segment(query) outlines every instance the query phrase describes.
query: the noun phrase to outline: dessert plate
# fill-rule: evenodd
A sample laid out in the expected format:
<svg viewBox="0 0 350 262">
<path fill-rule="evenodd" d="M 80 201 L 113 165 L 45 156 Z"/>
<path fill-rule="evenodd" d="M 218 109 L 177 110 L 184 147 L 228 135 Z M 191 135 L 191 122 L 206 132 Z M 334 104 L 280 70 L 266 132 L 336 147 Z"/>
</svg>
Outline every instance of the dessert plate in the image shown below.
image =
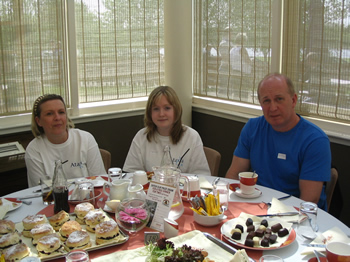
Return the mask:
<svg viewBox="0 0 350 262">
<path fill-rule="evenodd" d="M 76 179 L 76 181 L 80 182 L 84 182 L 85 181 L 93 183 L 94 187 L 102 187 L 107 180 L 108 182 L 108 177 L 106 176 L 90 176 L 92 177 L 88 177 Z"/>
<path fill-rule="evenodd" d="M 16 198 L 2 198 L 3 202 L 3 205 L 9 203 L 7 204 L 11 204 L 9 206 L 9 210 L 6 212 L 9 212 L 15 210 L 21 206 L 22 206 L 22 201 L 16 200 Z"/>
<path fill-rule="evenodd" d="M 242 236 L 241 240 L 237 241 L 231 238 L 230 235 L 231 235 L 230 231 L 234 228 L 236 224 L 242 224 L 242 220 L 240 220 L 239 217 L 232 219 L 225 222 L 221 227 L 221 233 L 223 237 L 224 238 L 229 242 L 240 247 L 245 249 L 256 250 L 273 250 L 282 248 L 287 246 L 291 244 L 295 241 L 296 237 L 296 233 L 294 229 L 293 228 L 289 228 L 289 235 L 284 237 L 278 238 L 277 239 L 276 243 L 268 247 L 257 246 L 251 247 L 244 245 L 244 240 L 247 234 L 247 233 L 243 233 Z M 274 224 L 278 222 L 280 222 L 284 227 L 284 225 L 288 226 L 288 222 L 287 224 L 277 219 L 271 219 L 267 218 L 269 224 Z M 246 227 L 244 223 L 244 231 L 246 232 Z"/>
<path fill-rule="evenodd" d="M 238 197 L 250 199 L 259 197 L 262 193 L 258 188 L 255 188 L 255 190 L 253 194 L 248 194 L 250 195 L 244 194 L 243 194 L 240 188 L 239 189 L 240 185 L 239 183 L 231 183 L 229 187 Z"/>
</svg>

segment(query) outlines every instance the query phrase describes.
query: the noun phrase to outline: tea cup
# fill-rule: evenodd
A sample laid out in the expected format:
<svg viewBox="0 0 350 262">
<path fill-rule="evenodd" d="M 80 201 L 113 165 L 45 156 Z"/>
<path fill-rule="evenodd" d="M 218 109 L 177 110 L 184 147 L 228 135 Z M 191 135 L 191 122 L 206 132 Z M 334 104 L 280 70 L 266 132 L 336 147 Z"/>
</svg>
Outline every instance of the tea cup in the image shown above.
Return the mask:
<svg viewBox="0 0 350 262">
<path fill-rule="evenodd" d="M 244 194 L 249 195 L 254 193 L 255 191 L 255 186 L 257 182 L 258 178 L 258 174 L 254 172 L 242 172 L 240 173 L 239 174 L 240 187 L 242 194 Z"/>
<path fill-rule="evenodd" d="M 340 261 L 345 262 L 349 262 L 350 260 L 350 245 L 346 243 L 342 242 L 336 242 L 335 241 L 328 243 L 326 246 L 326 255 L 328 262 L 336 262 Z"/>
</svg>

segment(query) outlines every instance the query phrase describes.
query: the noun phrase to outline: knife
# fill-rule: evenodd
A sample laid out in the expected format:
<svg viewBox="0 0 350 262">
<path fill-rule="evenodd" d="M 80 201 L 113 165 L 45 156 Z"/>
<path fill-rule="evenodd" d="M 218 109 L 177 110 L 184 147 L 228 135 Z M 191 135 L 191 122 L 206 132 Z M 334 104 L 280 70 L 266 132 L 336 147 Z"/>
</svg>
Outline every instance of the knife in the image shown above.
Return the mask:
<svg viewBox="0 0 350 262">
<path fill-rule="evenodd" d="M 41 192 L 40 194 L 30 195 L 22 197 L 17 197 L 18 200 L 20 200 L 32 198 L 41 197 L 42 196 Z"/>
<path fill-rule="evenodd" d="M 324 248 L 327 246 L 324 244 L 301 244 L 308 247 L 315 247 Z"/>
<path fill-rule="evenodd" d="M 221 240 L 208 233 L 204 232 L 202 232 L 207 239 L 208 239 L 226 251 L 234 255 L 237 251 L 238 250 L 233 247 L 232 247 Z M 254 260 L 249 257 L 249 261 L 252 262 L 256 261 Z"/>
<path fill-rule="evenodd" d="M 259 215 L 254 215 L 257 217 L 264 217 L 279 216 L 290 216 L 297 215 L 300 213 L 298 212 L 287 212 L 283 213 L 277 213 L 273 214 Z"/>
</svg>

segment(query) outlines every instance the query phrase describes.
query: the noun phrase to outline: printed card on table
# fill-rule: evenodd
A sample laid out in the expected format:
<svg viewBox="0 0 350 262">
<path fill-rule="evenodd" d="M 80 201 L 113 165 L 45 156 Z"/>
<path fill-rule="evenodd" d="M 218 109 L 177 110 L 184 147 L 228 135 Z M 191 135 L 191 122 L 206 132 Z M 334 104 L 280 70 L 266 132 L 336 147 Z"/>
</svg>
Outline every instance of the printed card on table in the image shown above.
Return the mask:
<svg viewBox="0 0 350 262">
<path fill-rule="evenodd" d="M 147 226 L 163 233 L 164 229 L 164 218 L 167 218 L 171 208 L 175 194 L 176 188 L 171 186 L 151 181 L 149 186 L 146 199 L 151 213 L 151 217 Z"/>
</svg>

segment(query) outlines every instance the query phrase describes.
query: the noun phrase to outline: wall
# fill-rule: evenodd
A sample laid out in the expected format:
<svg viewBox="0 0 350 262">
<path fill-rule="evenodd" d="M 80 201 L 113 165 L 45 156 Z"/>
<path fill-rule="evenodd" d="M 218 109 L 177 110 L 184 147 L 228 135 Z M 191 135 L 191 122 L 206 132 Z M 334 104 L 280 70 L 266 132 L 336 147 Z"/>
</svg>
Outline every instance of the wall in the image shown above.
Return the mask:
<svg viewBox="0 0 350 262">
<path fill-rule="evenodd" d="M 237 144 L 237 141 L 244 123 L 192 111 L 192 127 L 198 131 L 201 136 L 204 145 L 215 149 L 221 153 L 222 158 L 219 172 L 220 176 L 224 176 L 230 165 L 232 160 L 233 152 Z M 349 165 L 350 147 L 334 143 L 331 143 L 333 165 L 338 169 L 339 175 L 338 183 L 333 196 L 331 206 L 330 213 L 341 220 L 348 226 L 350 226 L 350 214 L 347 210 L 350 206 L 350 193 L 347 186 L 350 184 L 350 178 L 347 174 L 349 171 Z"/>
</svg>

